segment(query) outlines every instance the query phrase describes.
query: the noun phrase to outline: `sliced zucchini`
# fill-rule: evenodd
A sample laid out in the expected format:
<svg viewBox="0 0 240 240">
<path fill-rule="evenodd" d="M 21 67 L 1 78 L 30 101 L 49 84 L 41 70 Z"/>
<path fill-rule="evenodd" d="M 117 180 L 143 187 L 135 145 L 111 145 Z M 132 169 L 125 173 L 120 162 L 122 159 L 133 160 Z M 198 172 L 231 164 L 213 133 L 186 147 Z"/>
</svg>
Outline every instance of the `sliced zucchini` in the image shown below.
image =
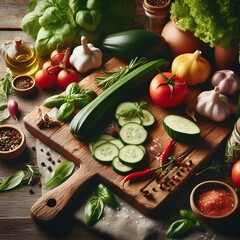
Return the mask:
<svg viewBox="0 0 240 240">
<path fill-rule="evenodd" d="M 140 147 L 136 145 L 125 145 L 124 147 L 119 150 L 119 155 L 118 155 L 121 162 L 123 162 L 125 164 L 131 165 L 136 164 L 140 162 L 141 162 L 144 157 L 144 153 Z"/>
<path fill-rule="evenodd" d="M 141 124 L 142 120 L 141 122 L 141 119 L 137 116 L 131 118 L 127 118 L 120 116 L 119 116 L 117 120 L 118 123 L 121 127 L 127 123 L 131 122 L 135 122 L 136 123 Z"/>
<path fill-rule="evenodd" d="M 120 103 L 116 109 L 115 114 L 115 118 L 118 119 L 119 117 L 119 113 L 118 115 L 119 111 L 130 108 L 133 108 L 135 106 L 134 102 L 122 102 L 121 105 Z"/>
<path fill-rule="evenodd" d="M 187 118 L 176 115 L 169 115 L 165 117 L 163 121 L 163 125 L 166 131 L 170 137 L 176 141 L 187 142 L 188 142 L 195 139 L 200 133 L 201 132 L 200 129 L 195 123 L 188 119 Z"/>
<path fill-rule="evenodd" d="M 94 150 L 93 153 L 95 159 L 99 161 L 104 163 L 108 163 L 112 161 L 114 157 L 118 156 L 119 152 L 119 150 L 117 146 L 109 142 L 106 142 L 102 144 L 97 146 Z"/>
<path fill-rule="evenodd" d="M 120 137 L 124 143 L 128 144 L 132 144 L 137 145 L 144 143 L 147 138 L 148 134 L 145 128 L 141 125 L 137 123 L 127 123 L 120 129 L 119 133 Z"/>
<path fill-rule="evenodd" d="M 123 142 L 119 139 L 113 139 L 109 141 L 109 142 L 114 144 L 115 145 L 120 149 L 124 146 Z"/>
<path fill-rule="evenodd" d="M 123 175 L 128 173 L 132 171 L 134 167 L 129 165 L 124 164 L 120 161 L 118 156 L 114 157 L 114 158 L 112 162 L 112 167 L 114 171 L 118 173 Z"/>
<path fill-rule="evenodd" d="M 141 118 L 141 124 L 146 127 L 151 126 L 155 123 L 155 118 L 151 112 L 145 109 L 143 109 L 144 118 Z"/>
</svg>

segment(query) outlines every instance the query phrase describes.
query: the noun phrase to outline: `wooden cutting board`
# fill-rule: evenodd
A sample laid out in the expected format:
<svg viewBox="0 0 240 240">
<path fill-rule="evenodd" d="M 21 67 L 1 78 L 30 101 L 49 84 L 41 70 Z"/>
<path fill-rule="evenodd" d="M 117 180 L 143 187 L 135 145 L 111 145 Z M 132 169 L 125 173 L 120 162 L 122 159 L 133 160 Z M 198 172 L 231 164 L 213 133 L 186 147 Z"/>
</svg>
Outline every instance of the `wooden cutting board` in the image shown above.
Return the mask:
<svg viewBox="0 0 240 240">
<path fill-rule="evenodd" d="M 47 145 L 57 151 L 65 157 L 80 166 L 79 170 L 60 186 L 49 192 L 36 202 L 32 208 L 32 215 L 35 220 L 43 222 L 47 222 L 53 220 L 65 212 L 71 203 L 75 195 L 80 192 L 84 197 L 84 191 L 98 178 L 107 185 L 110 189 L 123 198 L 143 213 L 149 217 L 154 216 L 166 200 L 178 189 L 187 185 L 192 175 L 196 172 L 197 168 L 207 160 L 216 151 L 232 130 L 234 120 L 230 118 L 222 123 L 217 123 L 197 115 L 197 124 L 201 130 L 201 135 L 196 141 L 188 144 L 180 143 L 174 145 L 172 153 L 175 157 L 189 151 L 188 155 L 179 167 L 170 166 L 170 170 L 167 175 L 170 179 L 166 185 L 161 185 L 156 180 L 149 178 L 142 179 L 128 183 L 123 186 L 122 181 L 124 177 L 113 170 L 111 166 L 102 164 L 94 160 L 90 152 L 86 143 L 80 141 L 70 133 L 68 123 L 58 127 L 40 130 L 37 126 L 38 114 L 36 109 L 24 118 L 24 124 L 26 129 L 33 135 Z M 176 114 L 187 117 L 185 113 L 186 105 L 195 103 L 200 90 L 196 88 L 189 88 L 187 103 L 179 107 L 171 109 L 163 109 L 152 103 L 148 93 L 148 85 L 138 90 L 134 90 L 132 95 L 122 100 L 135 101 L 140 101 L 144 100 L 148 102 L 147 108 L 153 113 L 156 119 L 156 124 L 148 130 L 149 134 L 149 138 L 145 145 L 147 152 L 147 158 L 144 162 L 137 170 L 141 170 L 158 166 L 158 162 L 156 156 L 161 153 L 171 139 L 164 130 L 162 123 L 164 117 L 169 114 Z M 126 65 L 116 58 L 112 58 L 102 68 L 92 73 L 83 79 L 79 84 L 83 88 L 93 88 L 99 95 L 103 90 L 96 86 L 94 79 L 97 76 L 102 76 L 102 70 L 114 71 Z M 114 117 L 110 115 L 103 124 L 107 130 L 114 122 Z M 51 109 L 41 107 L 42 111 L 48 113 Z"/>
</svg>

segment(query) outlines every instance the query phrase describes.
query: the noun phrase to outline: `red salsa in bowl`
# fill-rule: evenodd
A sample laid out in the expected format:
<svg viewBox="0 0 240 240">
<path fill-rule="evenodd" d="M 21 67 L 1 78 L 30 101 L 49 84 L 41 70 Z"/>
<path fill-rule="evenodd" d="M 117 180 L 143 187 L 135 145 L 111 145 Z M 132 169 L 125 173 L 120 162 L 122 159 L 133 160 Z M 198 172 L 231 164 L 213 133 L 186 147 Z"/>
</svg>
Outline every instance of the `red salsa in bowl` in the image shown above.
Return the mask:
<svg viewBox="0 0 240 240">
<path fill-rule="evenodd" d="M 223 182 L 219 181 L 206 181 L 197 185 L 192 191 L 190 197 L 190 204 L 193 211 L 197 215 L 202 218 L 206 220 L 217 219 L 224 219 L 230 217 L 236 210 L 238 206 L 238 196 L 234 190 L 231 186 Z"/>
</svg>

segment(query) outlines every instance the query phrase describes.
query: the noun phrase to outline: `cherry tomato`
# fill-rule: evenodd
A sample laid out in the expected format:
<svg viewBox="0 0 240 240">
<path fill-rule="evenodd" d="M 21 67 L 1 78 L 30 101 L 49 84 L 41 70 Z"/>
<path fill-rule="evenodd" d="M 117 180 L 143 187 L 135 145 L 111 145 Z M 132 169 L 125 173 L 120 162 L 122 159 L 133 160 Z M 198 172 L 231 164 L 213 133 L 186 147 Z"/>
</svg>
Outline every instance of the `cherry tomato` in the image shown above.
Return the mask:
<svg viewBox="0 0 240 240">
<path fill-rule="evenodd" d="M 52 52 L 51 51 L 50 57 L 51 62 L 52 60 L 52 65 L 57 65 L 62 64 L 64 59 L 65 53 L 67 50 L 67 49 L 64 48 L 59 50 L 57 49 Z M 67 57 L 66 55 L 65 67 L 68 68 L 71 66 L 70 61 L 69 62 L 70 56 L 71 54 L 69 50 L 68 50 Z"/>
<path fill-rule="evenodd" d="M 177 76 L 170 72 L 164 72 L 155 76 L 152 80 L 150 84 L 149 91 L 151 98 L 155 104 L 165 108 L 170 108 L 175 107 L 179 105 L 185 101 L 187 96 L 187 85 L 185 81 L 181 78 Z"/>
<path fill-rule="evenodd" d="M 49 61 L 47 61 L 43 64 L 42 69 L 43 69 L 49 72 L 50 73 L 56 74 L 57 75 L 61 70 L 61 68 L 57 66 L 52 65 L 52 63 L 50 59 Z"/>
<path fill-rule="evenodd" d="M 238 160 L 233 166 L 232 168 L 231 175 L 233 183 L 239 188 L 240 188 L 240 160 Z"/>
<path fill-rule="evenodd" d="M 74 82 L 78 82 L 78 74 L 72 69 L 62 69 L 59 73 L 57 77 L 57 81 L 59 86 L 63 89 L 67 89 L 66 88 L 70 83 Z"/>
<path fill-rule="evenodd" d="M 45 69 L 42 69 L 38 71 L 35 75 L 35 80 L 37 84 L 40 88 L 47 89 L 51 88 L 52 87 L 53 87 L 57 80 L 57 76 L 56 75 L 52 73 L 48 73 Z"/>
</svg>

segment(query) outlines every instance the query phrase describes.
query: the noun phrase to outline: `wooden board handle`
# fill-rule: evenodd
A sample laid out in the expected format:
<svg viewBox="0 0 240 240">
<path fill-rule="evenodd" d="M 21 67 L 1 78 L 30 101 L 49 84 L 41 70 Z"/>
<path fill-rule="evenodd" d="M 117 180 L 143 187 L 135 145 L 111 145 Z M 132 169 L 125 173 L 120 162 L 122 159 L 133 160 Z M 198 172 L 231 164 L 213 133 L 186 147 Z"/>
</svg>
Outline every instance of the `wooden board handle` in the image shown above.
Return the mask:
<svg viewBox="0 0 240 240">
<path fill-rule="evenodd" d="M 76 205 L 77 204 L 72 204 L 73 200 L 76 201 L 76 196 L 78 192 L 81 192 L 81 196 L 84 191 L 85 191 L 90 182 L 92 185 L 92 178 L 97 175 L 92 173 L 87 168 L 83 163 L 78 170 L 68 179 L 63 183 L 57 187 L 51 190 L 45 194 L 32 206 L 31 211 L 31 215 L 34 221 L 41 223 L 49 222 L 54 220 L 64 215 L 70 209 L 72 205 Z M 77 202 L 80 203 L 82 199 L 77 199 Z"/>
</svg>

